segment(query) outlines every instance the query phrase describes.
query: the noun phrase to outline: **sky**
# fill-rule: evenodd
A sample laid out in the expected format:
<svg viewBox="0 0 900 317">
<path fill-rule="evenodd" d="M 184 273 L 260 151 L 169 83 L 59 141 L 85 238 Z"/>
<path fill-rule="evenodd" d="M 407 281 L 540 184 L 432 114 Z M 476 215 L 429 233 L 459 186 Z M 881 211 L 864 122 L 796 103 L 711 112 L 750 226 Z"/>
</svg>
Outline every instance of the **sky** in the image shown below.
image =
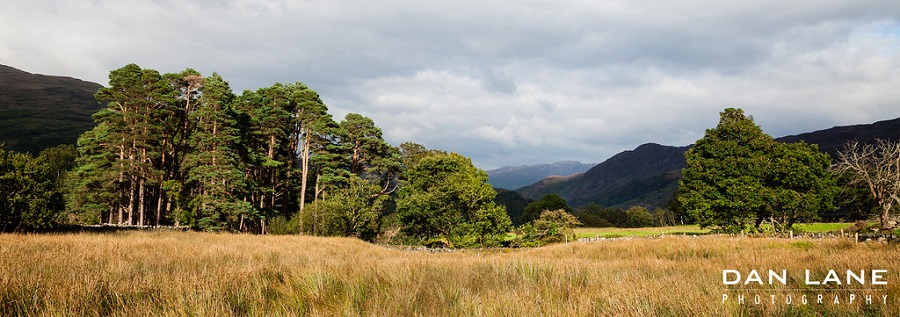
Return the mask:
<svg viewBox="0 0 900 317">
<path fill-rule="evenodd" d="M 409 141 L 467 156 L 483 169 L 569 160 L 597 163 L 648 142 L 677 146 L 691 145 L 718 122 L 719 112 L 728 107 L 742 107 L 767 134 L 778 137 L 845 125 L 870 123 L 900 117 L 900 1 L 883 0 L 751 1 L 690 0 L 668 1 L 620 0 L 607 1 L 361 0 L 311 1 L 241 0 L 177 1 L 97 0 L 89 1 L 7 0 L 0 3 L 0 63 L 34 73 L 74 77 L 106 85 L 109 72 L 130 63 L 168 73 L 193 68 L 204 74 L 220 73 L 236 92 L 267 87 L 277 82 L 303 82 L 320 94 L 337 121 L 350 112 L 368 115 L 383 130 L 385 139 L 395 145 Z"/>
</svg>

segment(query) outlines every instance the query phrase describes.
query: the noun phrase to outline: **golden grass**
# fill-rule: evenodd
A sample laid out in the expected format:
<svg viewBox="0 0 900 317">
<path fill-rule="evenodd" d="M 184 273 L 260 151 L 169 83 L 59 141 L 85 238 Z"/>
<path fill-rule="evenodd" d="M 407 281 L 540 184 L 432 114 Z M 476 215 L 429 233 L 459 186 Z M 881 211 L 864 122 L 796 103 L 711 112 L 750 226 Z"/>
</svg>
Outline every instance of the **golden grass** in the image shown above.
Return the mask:
<svg viewBox="0 0 900 317">
<path fill-rule="evenodd" d="M 183 232 L 133 232 L 112 234 L 0 235 L 0 315 L 5 316 L 339 316 L 708 316 L 737 315 L 854 315 L 861 314 L 898 316 L 900 253 L 897 246 L 871 243 L 855 245 L 845 240 L 822 240 L 744 239 L 720 237 L 674 237 L 563 244 L 528 250 L 470 250 L 448 253 L 395 250 L 351 239 L 286 236 L 261 236 Z M 888 286 L 880 291 L 890 296 L 888 304 L 839 304 L 806 305 L 721 303 L 722 293 L 738 293 L 722 285 L 722 269 L 752 270 L 787 269 L 791 279 L 802 279 L 803 270 L 887 269 Z M 811 288 L 802 294 L 821 292 Z"/>
</svg>

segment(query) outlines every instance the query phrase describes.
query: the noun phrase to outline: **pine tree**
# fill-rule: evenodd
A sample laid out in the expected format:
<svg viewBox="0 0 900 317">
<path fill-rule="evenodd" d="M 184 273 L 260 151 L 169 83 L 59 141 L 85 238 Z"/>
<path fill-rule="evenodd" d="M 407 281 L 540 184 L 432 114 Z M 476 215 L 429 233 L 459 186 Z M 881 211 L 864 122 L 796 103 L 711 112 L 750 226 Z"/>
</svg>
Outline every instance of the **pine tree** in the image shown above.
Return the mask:
<svg viewBox="0 0 900 317">
<path fill-rule="evenodd" d="M 399 150 L 389 144 L 383 139 L 381 129 L 376 126 L 373 120 L 360 114 L 351 113 L 345 116 L 344 120 L 340 123 L 340 137 L 346 154 L 350 172 L 364 179 L 371 180 L 382 187 L 382 194 L 392 193 L 397 187 L 397 178 L 401 170 L 402 161 Z"/>
<path fill-rule="evenodd" d="M 161 152 L 157 136 L 160 128 L 158 122 L 173 95 L 171 87 L 156 70 L 142 69 L 133 63 L 110 73 L 110 87 L 101 88 L 95 96 L 99 101 L 107 103 L 107 114 L 100 116 L 98 124 L 106 122 L 109 126 L 109 144 L 114 145 L 118 153 L 112 167 L 118 174 L 118 190 L 121 197 L 127 197 L 127 202 L 120 206 L 115 207 L 118 211 L 120 223 L 144 225 L 150 199 L 147 189 L 155 183 L 158 187 L 161 182 L 158 170 L 154 164 Z M 124 219 L 124 213 L 128 213 L 128 221 Z M 112 148 L 106 147 L 107 152 Z"/>
<path fill-rule="evenodd" d="M 117 188 L 118 174 L 112 167 L 115 159 L 115 149 L 111 147 L 109 142 L 114 141 L 110 136 L 110 123 L 98 118 L 111 113 L 107 110 L 102 110 L 94 115 L 99 124 L 79 137 L 77 144 L 79 154 L 74 168 L 69 172 L 68 183 L 70 190 L 68 197 L 68 207 L 74 219 L 80 223 L 93 224 L 114 222 L 113 217 L 121 203 Z"/>
<path fill-rule="evenodd" d="M 302 83 L 297 83 L 288 86 L 291 96 L 290 111 L 292 115 L 292 126 L 290 138 L 291 153 L 298 153 L 296 163 L 292 165 L 298 167 L 300 174 L 299 195 L 297 199 L 299 203 L 299 211 L 303 213 L 307 196 L 307 190 L 312 168 L 310 164 L 314 148 L 320 148 L 330 142 L 330 133 L 334 124 L 333 120 L 326 106 L 317 93 Z"/>
<path fill-rule="evenodd" d="M 189 205 L 194 212 L 197 227 L 204 230 L 243 229 L 243 220 L 247 218 L 257 218 L 249 202 L 240 201 L 241 191 L 245 186 L 238 156 L 234 149 L 239 139 L 235 126 L 235 122 L 230 113 L 230 103 L 235 98 L 227 83 L 216 73 L 202 81 L 202 97 L 196 105 L 196 110 L 189 113 L 190 121 L 196 122 L 196 127 L 191 134 L 189 142 L 191 151 L 186 154 L 183 166 L 186 177 L 185 182 L 191 190 Z"/>
</svg>

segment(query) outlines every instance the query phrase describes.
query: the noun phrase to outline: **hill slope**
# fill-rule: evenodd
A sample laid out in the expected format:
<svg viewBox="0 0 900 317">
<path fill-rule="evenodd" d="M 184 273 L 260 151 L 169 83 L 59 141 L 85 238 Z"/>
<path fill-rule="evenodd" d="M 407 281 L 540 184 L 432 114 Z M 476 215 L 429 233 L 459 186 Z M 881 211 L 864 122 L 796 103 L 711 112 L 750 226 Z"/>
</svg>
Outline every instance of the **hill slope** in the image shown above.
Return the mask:
<svg viewBox="0 0 900 317">
<path fill-rule="evenodd" d="M 829 154 L 833 157 L 842 149 L 848 141 L 855 140 L 861 143 L 874 143 L 876 139 L 900 140 L 900 118 L 895 119 L 880 121 L 870 124 L 834 127 L 829 129 L 778 138 L 776 141 L 790 143 L 802 141 L 812 144 L 818 144 L 820 150 Z"/>
<path fill-rule="evenodd" d="M 574 161 L 562 161 L 553 163 L 533 165 L 509 166 L 487 171 L 491 185 L 497 188 L 514 189 L 529 185 L 547 177 L 554 176 L 565 176 L 585 172 L 597 164 L 587 164 Z"/>
<path fill-rule="evenodd" d="M 80 134 L 92 128 L 94 123 L 91 115 L 101 108 L 92 95 L 102 86 L 98 84 L 67 77 L 49 76 L 32 74 L 8 66 L 0 65 L 0 143 L 5 143 L 6 149 L 36 153 L 48 147 L 63 144 L 74 144 Z"/>
<path fill-rule="evenodd" d="M 685 165 L 684 153 L 688 147 L 675 147 L 649 143 L 640 146 L 633 150 L 620 153 L 601 163 L 584 173 L 563 178 L 548 178 L 526 187 L 516 190 L 526 197 L 535 199 L 549 193 L 555 193 L 566 199 L 571 206 L 578 206 L 593 202 L 606 206 L 637 205 L 635 204 L 658 206 L 663 205 L 673 193 L 682 169 Z"/>
<path fill-rule="evenodd" d="M 626 151 L 618 154 L 592 168 L 585 173 L 568 177 L 554 177 L 546 178 L 534 184 L 515 190 L 527 198 L 536 199 L 546 194 L 552 193 L 560 195 L 573 207 L 587 204 L 593 202 L 606 206 L 626 208 L 635 205 L 652 206 L 664 206 L 676 189 L 681 176 L 681 169 L 685 167 L 684 154 L 690 147 L 674 147 L 655 144 L 644 144 L 632 151 Z M 881 139 L 900 140 L 900 118 L 869 124 L 837 127 L 813 132 L 779 138 L 775 141 L 792 143 L 802 141 L 819 145 L 820 150 L 833 155 L 852 139 L 866 144 Z"/>
</svg>

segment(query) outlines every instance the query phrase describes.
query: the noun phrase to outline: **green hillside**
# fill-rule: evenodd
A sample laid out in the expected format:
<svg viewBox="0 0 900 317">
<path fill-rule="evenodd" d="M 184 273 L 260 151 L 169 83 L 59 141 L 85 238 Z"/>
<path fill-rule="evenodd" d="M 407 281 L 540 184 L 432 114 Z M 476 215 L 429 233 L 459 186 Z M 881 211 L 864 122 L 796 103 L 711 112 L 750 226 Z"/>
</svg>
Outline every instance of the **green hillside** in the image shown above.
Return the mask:
<svg viewBox="0 0 900 317">
<path fill-rule="evenodd" d="M 10 150 L 37 153 L 45 148 L 61 144 L 74 144 L 80 134 L 90 129 L 94 124 L 91 115 L 101 108 L 93 96 L 102 85 L 72 78 L 31 74 L 8 66 L 0 65 L 0 143 L 4 143 L 6 149 Z"/>
</svg>

